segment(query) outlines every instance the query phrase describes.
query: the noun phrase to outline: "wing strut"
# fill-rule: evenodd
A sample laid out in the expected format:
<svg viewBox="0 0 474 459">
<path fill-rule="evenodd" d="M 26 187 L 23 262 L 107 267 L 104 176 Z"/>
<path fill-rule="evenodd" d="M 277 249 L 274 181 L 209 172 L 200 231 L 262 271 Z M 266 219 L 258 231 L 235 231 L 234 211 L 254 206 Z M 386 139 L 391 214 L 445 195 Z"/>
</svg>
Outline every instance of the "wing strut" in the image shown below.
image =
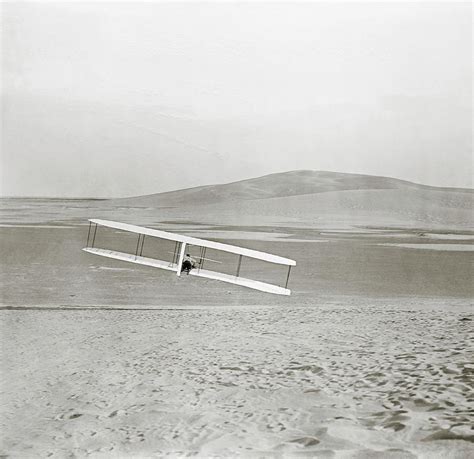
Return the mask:
<svg viewBox="0 0 474 459">
<path fill-rule="evenodd" d="M 171 267 L 175 262 L 177 265 L 178 257 L 178 252 L 179 243 L 180 242 L 176 241 L 173 253 L 173 257 L 172 260 L 169 265 Z"/>
<path fill-rule="evenodd" d="M 139 248 L 141 239 L 141 235 L 140 233 L 138 239 L 137 243 L 135 256 L 135 260 L 137 259 Z"/>
<path fill-rule="evenodd" d="M 89 227 L 87 239 L 86 246 L 87 248 L 89 245 L 89 241 L 91 230 L 92 221 L 91 223 L 89 220 Z"/>
<path fill-rule="evenodd" d="M 237 270 L 236 277 L 239 277 L 240 271 L 242 260 L 242 255 L 240 255 L 239 258 Z"/>
<path fill-rule="evenodd" d="M 199 271 L 203 268 L 205 259 L 206 251 L 207 248 L 205 247 L 201 247 L 200 259 L 199 266 Z"/>
<path fill-rule="evenodd" d="M 98 225 L 96 222 L 93 236 L 92 245 L 92 249 L 94 246 L 96 235 Z"/>
<path fill-rule="evenodd" d="M 289 267 L 286 281 L 285 288 L 287 288 L 290 276 L 291 268 L 291 264 Z"/>
</svg>

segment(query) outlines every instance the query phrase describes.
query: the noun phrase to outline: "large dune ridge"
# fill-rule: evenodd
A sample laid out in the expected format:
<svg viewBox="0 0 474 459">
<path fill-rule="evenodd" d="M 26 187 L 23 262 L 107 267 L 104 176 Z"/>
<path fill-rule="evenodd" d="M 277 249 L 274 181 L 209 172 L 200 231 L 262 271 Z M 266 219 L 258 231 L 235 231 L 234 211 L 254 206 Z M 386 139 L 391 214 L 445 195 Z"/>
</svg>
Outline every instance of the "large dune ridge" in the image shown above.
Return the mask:
<svg viewBox="0 0 474 459">
<path fill-rule="evenodd" d="M 262 199 L 306 195 L 333 192 L 361 190 L 426 190 L 473 194 L 474 190 L 463 188 L 442 188 L 419 184 L 394 178 L 361 174 L 355 174 L 324 171 L 296 170 L 280 173 L 276 173 L 254 178 L 223 184 L 209 185 L 182 189 L 174 191 L 121 199 L 119 202 L 148 205 L 186 205 L 190 204 L 199 205 L 204 205 L 217 202 Z"/>
<path fill-rule="evenodd" d="M 86 199 L 74 200 L 69 199 L 5 198 L 1 200 L 0 219 L 4 224 L 34 223 L 39 224 L 84 222 L 91 218 L 101 218 L 148 226 L 159 226 L 165 229 L 178 230 L 176 223 L 182 224 L 197 223 L 207 225 L 250 227 L 261 226 L 276 228 L 290 227 L 315 228 L 342 228 L 383 227 L 451 231 L 474 231 L 474 190 L 463 188 L 445 188 L 423 185 L 393 178 L 322 171 L 299 170 L 273 174 L 226 184 L 209 185 L 135 197 L 97 200 Z"/>
<path fill-rule="evenodd" d="M 472 213 L 474 190 L 463 188 L 443 188 L 424 185 L 387 177 L 319 171 L 301 170 L 281 173 L 225 184 L 211 185 L 137 197 L 110 200 L 109 205 L 133 207 L 179 207 L 183 215 L 200 214 L 216 222 L 236 223 L 244 217 L 247 223 L 260 224 L 270 221 L 290 221 L 319 226 L 327 226 L 328 222 L 359 225 L 409 225 L 429 227 L 434 226 L 470 228 L 474 226 Z"/>
</svg>

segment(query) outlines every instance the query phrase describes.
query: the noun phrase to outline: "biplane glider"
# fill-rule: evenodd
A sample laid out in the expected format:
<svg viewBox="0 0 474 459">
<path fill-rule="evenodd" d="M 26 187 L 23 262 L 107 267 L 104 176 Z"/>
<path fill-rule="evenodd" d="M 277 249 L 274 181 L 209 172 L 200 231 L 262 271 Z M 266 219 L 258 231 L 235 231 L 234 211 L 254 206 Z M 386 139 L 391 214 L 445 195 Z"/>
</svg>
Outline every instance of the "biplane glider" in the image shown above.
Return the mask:
<svg viewBox="0 0 474 459">
<path fill-rule="evenodd" d="M 294 260 L 254 250 L 213 241 L 205 240 L 139 226 L 117 222 L 98 219 L 90 219 L 86 248 L 82 249 L 89 253 L 128 262 L 159 268 L 176 272 L 177 276 L 181 275 L 183 260 L 187 251 L 186 246 L 195 246 L 200 248 L 199 262 L 196 269 L 191 270 L 190 274 L 195 276 L 222 281 L 270 293 L 284 295 L 290 295 L 291 291 L 287 288 L 292 266 L 297 265 Z M 240 273 L 243 256 L 275 264 L 288 266 L 285 287 L 241 277 Z M 102 226 L 138 234 L 138 237 L 135 254 L 120 252 L 94 247 L 98 226 Z M 204 261 L 209 260 L 206 256 L 206 249 L 228 252 L 239 256 L 235 275 L 231 275 L 203 269 Z M 175 241 L 175 247 L 171 261 L 160 260 L 143 256 L 143 247 L 146 236 L 172 241 Z"/>
</svg>

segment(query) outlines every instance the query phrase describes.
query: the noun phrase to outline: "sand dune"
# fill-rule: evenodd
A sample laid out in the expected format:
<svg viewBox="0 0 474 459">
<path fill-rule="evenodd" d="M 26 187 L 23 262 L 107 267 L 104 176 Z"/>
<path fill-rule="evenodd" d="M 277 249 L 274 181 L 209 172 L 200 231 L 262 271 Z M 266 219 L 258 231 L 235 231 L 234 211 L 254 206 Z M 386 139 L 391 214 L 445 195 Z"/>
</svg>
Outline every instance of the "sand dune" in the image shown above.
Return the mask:
<svg viewBox="0 0 474 459">
<path fill-rule="evenodd" d="M 391 178 L 362 175 L 312 171 L 293 171 L 222 185 L 214 185 L 146 196 L 108 201 L 109 206 L 152 207 L 176 207 L 177 214 L 198 220 L 200 215 L 205 215 L 208 223 L 242 224 L 255 225 L 282 222 L 296 222 L 306 226 L 355 225 L 376 225 L 438 227 L 457 227 L 470 228 L 474 227 L 472 211 L 474 204 L 474 191 L 466 189 L 452 189 L 431 187 Z"/>
<path fill-rule="evenodd" d="M 263 199 L 340 191 L 363 190 L 421 190 L 450 191 L 472 194 L 472 190 L 462 189 L 437 188 L 392 178 L 357 174 L 340 173 L 324 171 L 299 170 L 267 175 L 266 176 L 225 184 L 218 184 L 130 198 L 114 200 L 123 204 L 127 204 L 151 206 L 204 205 L 218 202 Z"/>
<path fill-rule="evenodd" d="M 279 218 L 281 222 L 287 220 L 300 222 L 305 225 L 325 226 L 337 223 L 349 225 L 387 225 L 396 226 L 401 225 L 433 227 L 437 226 L 474 228 L 474 218 L 472 212 L 474 195 L 470 193 L 420 189 L 392 190 L 364 190 L 336 191 L 260 200 L 243 200 L 235 202 L 230 206 L 226 203 L 207 205 L 200 208 L 201 212 L 224 220 L 242 216 L 257 222 L 266 218 Z"/>
<path fill-rule="evenodd" d="M 468 347 L 473 332 L 466 311 L 452 308 L 448 316 L 443 306 L 400 303 L 368 304 L 364 301 L 305 308 L 264 307 L 142 311 L 2 311 L 2 370 L 9 378 L 3 383 L 2 450 L 13 457 L 136 457 L 196 455 L 200 457 L 293 457 L 301 455 L 316 457 L 404 458 L 473 457 L 470 377 L 473 370 Z"/>
<path fill-rule="evenodd" d="M 299 226 L 315 228 L 346 228 L 375 226 L 406 227 L 428 229 L 474 229 L 474 190 L 429 187 L 395 179 L 362 175 L 307 171 L 292 171 L 224 185 L 215 185 L 133 198 L 89 201 L 84 200 L 1 199 L 0 218 L 3 224 L 40 223 L 66 224 L 84 222 L 93 217 L 144 225 L 162 225 L 176 231 L 176 224 L 254 226 Z"/>
</svg>

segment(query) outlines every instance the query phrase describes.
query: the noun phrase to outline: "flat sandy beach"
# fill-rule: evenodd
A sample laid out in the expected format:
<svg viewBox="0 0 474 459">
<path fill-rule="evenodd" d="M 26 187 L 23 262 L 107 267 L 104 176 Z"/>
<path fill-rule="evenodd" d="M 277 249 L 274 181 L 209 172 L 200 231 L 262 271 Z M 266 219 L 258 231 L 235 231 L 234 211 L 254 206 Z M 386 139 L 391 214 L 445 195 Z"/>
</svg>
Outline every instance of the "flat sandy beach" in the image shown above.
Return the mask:
<svg viewBox="0 0 474 459">
<path fill-rule="evenodd" d="M 176 276 L 168 272 L 93 256 L 83 252 L 88 226 L 77 220 L 51 221 L 46 204 L 38 221 L 9 221 L 0 228 L 2 293 L 1 326 L 1 455 L 18 458 L 59 457 L 141 458 L 146 457 L 281 457 L 392 458 L 473 458 L 473 408 L 474 330 L 472 266 L 472 232 L 405 229 L 318 229 L 291 227 L 210 227 L 197 223 L 179 226 L 171 221 L 164 229 L 212 238 L 293 258 L 298 262 L 291 279 L 292 297 L 276 296 L 210 280 Z M 98 233 L 96 245 L 133 251 L 137 241 L 112 231 Z M 241 274 L 281 284 L 286 274 L 243 263 Z M 144 249 L 149 256 L 169 251 L 147 242 Z"/>
<path fill-rule="evenodd" d="M 3 453 L 11 457 L 126 457 L 175 456 L 224 457 L 247 456 L 256 457 L 334 457 L 467 458 L 474 453 L 472 423 L 473 315 L 458 303 L 446 314 L 445 306 L 424 306 L 411 302 L 396 304 L 381 302 L 374 304 L 320 304 L 314 307 L 220 307 L 180 310 L 2 310 Z"/>
</svg>

